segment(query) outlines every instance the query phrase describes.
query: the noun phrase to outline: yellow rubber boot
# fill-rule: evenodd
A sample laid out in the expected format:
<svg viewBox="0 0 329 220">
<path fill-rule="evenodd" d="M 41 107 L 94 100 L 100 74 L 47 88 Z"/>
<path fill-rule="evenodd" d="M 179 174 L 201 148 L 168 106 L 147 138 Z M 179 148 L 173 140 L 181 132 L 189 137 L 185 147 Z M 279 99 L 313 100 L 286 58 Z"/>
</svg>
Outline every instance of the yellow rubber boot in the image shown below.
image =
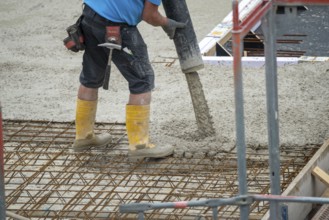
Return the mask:
<svg viewBox="0 0 329 220">
<path fill-rule="evenodd" d="M 149 127 L 150 109 L 150 105 L 126 105 L 126 125 L 129 144 L 129 157 L 134 160 L 141 160 L 145 158 L 161 158 L 173 154 L 174 150 L 173 146 L 167 146 L 163 143 L 160 147 L 153 144 L 149 143 Z"/>
<path fill-rule="evenodd" d="M 79 152 L 89 149 L 92 147 L 101 147 L 107 145 L 111 141 L 111 137 L 108 133 L 97 135 L 94 134 L 94 128 L 97 106 L 97 100 L 93 101 L 88 101 L 77 99 L 76 114 L 76 119 L 75 123 L 76 127 L 76 137 L 73 146 L 74 151 Z"/>
</svg>

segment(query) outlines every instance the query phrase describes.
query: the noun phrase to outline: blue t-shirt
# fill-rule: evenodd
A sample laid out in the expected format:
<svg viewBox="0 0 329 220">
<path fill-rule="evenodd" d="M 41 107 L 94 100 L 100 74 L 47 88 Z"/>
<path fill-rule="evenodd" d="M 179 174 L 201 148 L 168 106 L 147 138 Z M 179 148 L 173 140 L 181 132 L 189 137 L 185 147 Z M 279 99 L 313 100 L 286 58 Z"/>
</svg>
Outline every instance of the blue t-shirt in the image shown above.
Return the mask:
<svg viewBox="0 0 329 220">
<path fill-rule="evenodd" d="M 136 25 L 142 20 L 141 16 L 143 11 L 144 5 L 144 0 L 84 0 L 84 3 L 90 7 L 96 12 L 103 17 L 114 22 L 124 23 L 128 23 L 130 25 Z M 161 0 L 147 0 L 154 4 L 159 6 L 161 4 Z"/>
</svg>

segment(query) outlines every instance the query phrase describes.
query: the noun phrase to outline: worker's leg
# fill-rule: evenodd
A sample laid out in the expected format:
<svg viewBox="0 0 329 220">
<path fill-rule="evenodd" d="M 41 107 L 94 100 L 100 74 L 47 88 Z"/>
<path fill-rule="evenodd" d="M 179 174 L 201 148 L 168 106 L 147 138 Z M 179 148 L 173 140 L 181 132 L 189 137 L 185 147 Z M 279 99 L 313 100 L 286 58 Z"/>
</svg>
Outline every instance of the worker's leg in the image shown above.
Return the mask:
<svg viewBox="0 0 329 220">
<path fill-rule="evenodd" d="M 154 72 L 149 60 L 147 49 L 147 47 L 141 35 L 136 27 L 123 27 L 121 31 L 123 51 L 118 51 L 116 50 L 112 60 L 126 80 L 128 81 L 130 94 L 128 102 L 126 106 L 126 125 L 129 144 L 129 158 L 142 159 L 147 157 L 156 158 L 164 157 L 173 154 L 174 148 L 163 143 L 157 143 L 154 145 L 149 143 L 149 126 L 150 112 L 151 92 L 154 87 Z"/>
<path fill-rule="evenodd" d="M 80 85 L 78 92 L 78 99 L 84 100 L 87 101 L 96 101 L 98 98 L 98 88 L 89 88 L 82 85 Z"/>
<path fill-rule="evenodd" d="M 98 89 L 90 88 L 80 85 L 78 93 L 77 103 L 76 110 L 76 118 L 75 122 L 76 128 L 76 137 L 73 146 L 74 151 L 78 152 L 81 151 L 86 150 L 92 147 L 99 147 L 104 146 L 110 142 L 111 138 L 110 134 L 106 133 L 98 135 L 94 135 L 94 126 L 96 115 L 97 110 L 98 94 Z"/>
<path fill-rule="evenodd" d="M 129 98 L 128 105 L 150 105 L 151 101 L 151 92 L 145 92 L 147 93 L 137 94 L 130 94 Z"/>
<path fill-rule="evenodd" d="M 94 125 L 96 116 L 98 97 L 98 88 L 102 87 L 104 79 L 104 75 L 108 60 L 109 50 L 100 47 L 97 45 L 105 42 L 106 24 L 100 23 L 99 18 L 89 7 L 85 7 L 83 13 L 84 17 L 81 24 L 81 27 L 84 34 L 86 48 L 83 55 L 83 67 L 80 76 L 80 85 L 78 93 L 76 111 L 76 137 L 73 145 L 74 151 L 82 151 L 90 148 L 91 147 L 100 147 L 106 145 L 111 141 L 111 137 L 108 133 L 97 135 L 94 134 Z"/>
<path fill-rule="evenodd" d="M 142 159 L 147 157 L 152 158 L 159 158 L 167 156 L 172 154 L 174 150 L 173 146 L 168 146 L 164 143 L 158 144 L 156 145 L 149 143 L 149 125 L 150 113 L 151 91 L 146 93 L 138 94 L 130 94 L 129 101 L 126 107 L 126 122 L 127 132 L 129 144 L 129 157 L 133 159 Z"/>
<path fill-rule="evenodd" d="M 151 98 L 151 92 L 146 93 L 138 94 L 130 94 L 128 103 L 126 107 L 126 121 L 127 131 L 129 143 L 129 150 L 135 150 L 138 145 L 149 145 L 149 114 Z"/>
</svg>

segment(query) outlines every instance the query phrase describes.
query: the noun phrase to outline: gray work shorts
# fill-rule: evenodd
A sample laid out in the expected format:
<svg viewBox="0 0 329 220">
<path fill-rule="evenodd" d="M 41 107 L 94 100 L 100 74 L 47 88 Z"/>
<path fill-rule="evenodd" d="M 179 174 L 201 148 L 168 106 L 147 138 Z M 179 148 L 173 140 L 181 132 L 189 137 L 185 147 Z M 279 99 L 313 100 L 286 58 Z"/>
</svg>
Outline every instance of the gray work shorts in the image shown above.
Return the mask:
<svg viewBox="0 0 329 220">
<path fill-rule="evenodd" d="M 137 28 L 137 27 L 124 24 L 119 24 L 121 26 L 122 50 L 114 50 L 112 56 L 112 61 L 127 81 L 129 86 L 129 90 L 131 94 L 138 94 L 151 91 L 154 87 L 154 72 L 151 66 L 148 55 L 147 47 Z M 83 57 L 83 67 L 80 76 L 80 83 L 86 87 L 91 88 L 97 88 L 102 87 L 106 68 L 108 61 L 109 49 L 100 47 L 97 45 L 105 42 L 106 26 L 117 25 L 117 24 L 107 20 L 96 13 L 89 7 L 86 4 L 83 13 L 84 17 L 82 21 L 81 26 L 85 39 L 86 46 Z"/>
</svg>

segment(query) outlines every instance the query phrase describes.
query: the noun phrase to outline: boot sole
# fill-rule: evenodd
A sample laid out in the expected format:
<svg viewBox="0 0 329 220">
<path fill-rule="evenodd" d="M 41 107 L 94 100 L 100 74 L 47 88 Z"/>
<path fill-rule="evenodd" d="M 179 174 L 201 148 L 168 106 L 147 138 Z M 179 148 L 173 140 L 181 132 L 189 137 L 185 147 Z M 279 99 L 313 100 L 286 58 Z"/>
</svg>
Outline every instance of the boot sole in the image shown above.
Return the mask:
<svg viewBox="0 0 329 220">
<path fill-rule="evenodd" d="M 95 147 L 100 148 L 105 146 L 109 144 L 112 140 L 111 138 L 110 140 L 109 140 L 103 144 L 101 145 L 89 145 L 82 147 L 73 147 L 73 151 L 78 153 L 81 152 L 91 149 L 93 147 Z"/>
<path fill-rule="evenodd" d="M 145 153 L 145 155 L 138 155 L 138 154 L 136 155 L 129 153 L 128 157 L 129 161 L 136 162 L 138 162 L 145 159 L 146 158 L 154 158 L 154 159 L 158 158 L 162 158 L 172 155 L 174 153 L 174 149 L 171 150 L 171 151 L 155 154 L 151 154 L 151 153 L 149 154 Z"/>
</svg>

